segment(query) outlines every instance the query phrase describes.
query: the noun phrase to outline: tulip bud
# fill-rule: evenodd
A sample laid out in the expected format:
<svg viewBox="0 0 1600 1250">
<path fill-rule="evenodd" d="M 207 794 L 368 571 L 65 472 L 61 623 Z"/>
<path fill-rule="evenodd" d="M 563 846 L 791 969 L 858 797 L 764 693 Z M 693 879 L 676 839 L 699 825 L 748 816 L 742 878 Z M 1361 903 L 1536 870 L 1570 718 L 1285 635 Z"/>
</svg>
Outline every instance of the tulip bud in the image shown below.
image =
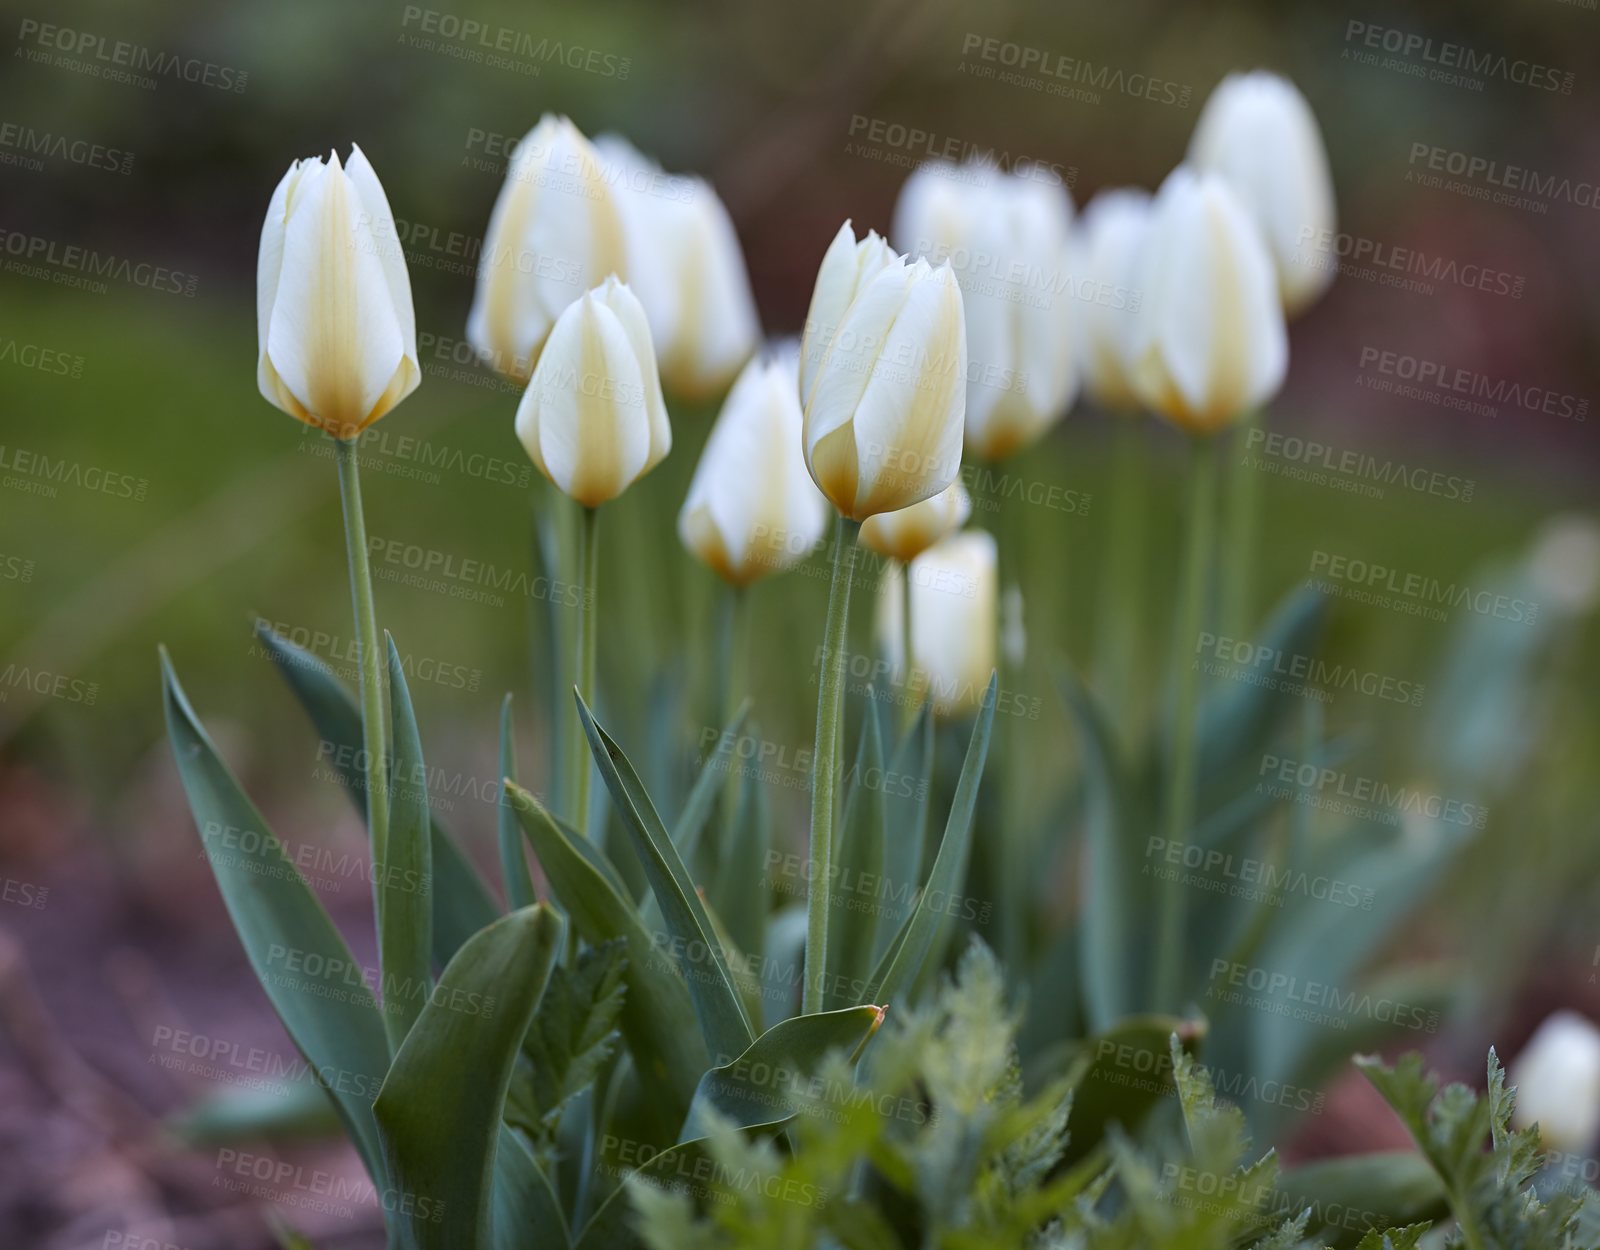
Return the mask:
<svg viewBox="0 0 1600 1250">
<path fill-rule="evenodd" d="M 1304 309 L 1325 290 L 1334 275 L 1332 268 L 1306 263 L 1302 251 L 1305 239 L 1335 230 L 1336 214 L 1331 173 L 1318 125 L 1307 101 L 1291 82 L 1275 74 L 1260 71 L 1227 77 L 1206 101 L 1191 141 L 1189 160 L 1198 168 L 1221 174 L 1256 220 L 1274 260 L 1280 298 L 1290 316 Z"/>
<path fill-rule="evenodd" d="M 972 509 L 971 498 L 959 478 L 940 493 L 907 508 L 871 516 L 862 524 L 859 536 L 861 544 L 880 554 L 903 563 L 910 561 L 960 528 L 970 516 Z"/>
<path fill-rule="evenodd" d="M 701 178 L 669 174 L 618 136 L 601 136 L 595 143 L 607 165 L 620 171 L 618 199 L 626 242 L 628 278 L 646 311 L 657 350 L 663 381 L 671 392 L 696 398 L 721 391 L 760 343 L 760 325 L 742 251 L 729 214 L 710 184 Z"/>
<path fill-rule="evenodd" d="M 770 572 L 783 571 L 807 557 L 821 538 L 827 525 L 827 507 L 805 468 L 801 447 L 802 416 L 798 399 L 797 362 L 791 357 L 749 361 L 735 382 L 710 433 L 678 519 L 678 533 L 686 548 L 730 583 L 743 586 Z"/>
<path fill-rule="evenodd" d="M 842 515 L 858 520 L 907 507 L 940 492 L 957 476 L 961 454 L 967 354 L 960 288 L 950 268 L 894 258 L 863 282 L 859 260 L 872 264 L 872 247 L 837 251 L 847 232 L 841 232 L 823 263 L 812 302 L 802 354 L 805 456 L 813 479 Z M 839 317 L 842 295 L 851 286 L 859 286 Z M 814 371 L 809 391 L 805 391 L 805 369 Z"/>
<path fill-rule="evenodd" d="M 1510 1068 L 1517 1095 L 1512 1119 L 1518 1129 L 1538 1125 L 1542 1142 L 1548 1149 L 1579 1154 L 1589 1150 L 1600 1127 L 1600 1029 L 1581 1015 L 1562 1010 L 1545 1019 Z"/>
<path fill-rule="evenodd" d="M 535 465 L 561 490 L 588 508 L 617 497 L 670 451 L 671 434 L 645 312 L 628 287 L 613 277 L 568 306 L 557 318 L 517 410 L 515 432 Z"/>
<path fill-rule="evenodd" d="M 262 230 L 258 262 L 258 388 L 267 401 L 299 420 L 349 439 L 390 411 L 417 387 L 421 377 L 409 277 L 386 196 L 365 154 L 353 144 L 349 165 L 342 167 L 336 154 L 294 162 L 274 191 Z"/>
<path fill-rule="evenodd" d="M 1091 294 L 1082 314 L 1079 344 L 1086 388 L 1093 400 L 1104 409 L 1129 413 L 1140 406 L 1128 373 L 1143 296 L 1138 287 L 1138 264 L 1150 218 L 1151 199 L 1143 190 L 1119 189 L 1098 194 L 1084 210 L 1078 253 L 1078 274 Z"/>
<path fill-rule="evenodd" d="M 925 690 L 937 714 L 949 717 L 976 710 L 981 704 L 995 666 L 997 625 L 997 551 L 993 535 L 977 529 L 955 534 L 927 550 L 903 568 L 893 564 L 880 585 L 877 621 L 879 642 L 897 676 L 905 671 L 901 621 L 903 599 L 901 576 L 910 576 L 911 646 L 913 657 L 910 687 Z"/>
<path fill-rule="evenodd" d="M 624 236 L 616 192 L 597 152 L 567 118 L 547 114 L 516 146 L 510 158 L 507 175 L 492 212 L 480 256 L 475 295 L 467 326 L 467 337 L 482 358 L 500 373 L 520 380 L 527 378 L 556 319 L 572 302 L 610 275 L 627 276 Z"/>
<path fill-rule="evenodd" d="M 1001 459 L 1034 440 L 1067 411 L 1076 386 L 1076 363 L 1070 347 L 1074 331 L 1071 287 L 1065 281 L 1072 202 L 1060 180 L 1005 172 L 980 164 L 959 166 L 938 160 L 923 164 L 906 182 L 895 211 L 894 242 L 902 250 L 935 263 L 948 259 L 962 286 L 970 364 L 967 381 L 965 432 L 967 450 L 985 459 Z"/>
<path fill-rule="evenodd" d="M 1191 433 L 1214 433 L 1270 398 L 1281 385 L 1287 368 L 1287 334 L 1269 256 L 1255 224 L 1220 177 L 1180 167 L 1167 177 L 1154 202 L 1137 282 L 1142 298 L 1130 371 L 1136 393 L 1145 405 Z"/>
<path fill-rule="evenodd" d="M 881 237 L 871 230 L 859 243 L 854 236 L 851 224 L 847 219 L 830 243 L 818 272 L 802 338 L 800 369 L 800 394 L 803 407 L 811 392 L 823 357 L 836 336 L 847 310 L 857 295 L 880 271 L 896 263 L 895 255 Z"/>
</svg>

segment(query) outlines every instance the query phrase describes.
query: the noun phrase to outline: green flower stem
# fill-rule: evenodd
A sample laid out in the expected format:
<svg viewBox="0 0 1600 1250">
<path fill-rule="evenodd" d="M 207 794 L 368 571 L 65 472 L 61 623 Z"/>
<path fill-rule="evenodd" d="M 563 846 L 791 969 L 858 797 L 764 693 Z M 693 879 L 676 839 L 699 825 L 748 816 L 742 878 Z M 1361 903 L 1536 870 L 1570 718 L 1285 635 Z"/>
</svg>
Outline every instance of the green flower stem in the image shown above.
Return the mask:
<svg viewBox="0 0 1600 1250">
<path fill-rule="evenodd" d="M 367 817 L 375 882 L 383 882 L 387 855 L 390 797 L 388 779 L 388 723 L 385 707 L 385 657 L 379 646 L 377 625 L 358 472 L 357 439 L 335 439 L 359 661 Z M 374 896 L 381 941 L 384 917 L 383 891 L 375 885 Z"/>
<path fill-rule="evenodd" d="M 731 723 L 741 703 L 749 694 L 748 636 L 749 626 L 748 589 L 742 586 L 728 585 L 723 588 L 719 629 L 719 651 L 722 661 L 721 669 L 720 726 L 724 728 Z M 740 789 L 736 751 L 730 754 L 722 789 L 722 840 L 707 847 L 705 837 L 701 841 L 702 848 L 713 853 L 707 862 L 714 862 L 714 856 L 732 846 Z"/>
<path fill-rule="evenodd" d="M 577 546 L 579 598 L 574 675 L 577 688 L 586 703 L 592 706 L 594 697 L 599 557 L 598 508 L 582 507 Z M 571 820 L 579 834 L 588 836 L 589 798 L 593 763 L 575 702 L 567 720 L 569 734 L 566 755 L 570 770 Z"/>
<path fill-rule="evenodd" d="M 912 629 L 912 592 L 909 563 L 900 565 L 900 609 L 900 641 L 903 670 L 900 725 L 902 736 L 909 731 L 914 724 L 923 699 L 923 688 L 915 684 L 915 668 Z"/>
<path fill-rule="evenodd" d="M 1165 830 L 1169 846 L 1187 842 L 1193 825 L 1196 802 L 1196 715 L 1198 699 L 1198 674 L 1192 652 L 1201 627 L 1210 554 L 1214 544 L 1217 474 L 1215 449 L 1207 442 L 1196 438 L 1190 446 L 1190 494 L 1186 549 L 1174 655 L 1175 707 L 1170 739 L 1170 767 Z M 1182 880 L 1175 874 L 1163 882 L 1158 919 L 1153 1008 L 1161 1010 L 1177 1009 L 1185 919 L 1185 898 Z"/>
<path fill-rule="evenodd" d="M 813 787 L 810 832 L 810 873 L 802 1014 L 811 1014 L 823 1011 L 827 978 L 827 952 L 831 867 L 836 809 L 835 789 L 840 769 L 840 744 L 850 586 L 856 557 L 858 524 L 840 516 L 835 524 L 832 575 L 819 679 L 816 738 L 812 769 Z"/>
<path fill-rule="evenodd" d="M 1221 629 L 1235 637 L 1253 637 L 1253 599 L 1262 485 L 1260 472 L 1248 463 L 1250 437 L 1262 427 L 1265 414 L 1259 407 L 1237 424 L 1231 436 L 1226 507 L 1226 540 L 1222 546 L 1228 557 L 1218 563 L 1222 599 L 1220 619 Z"/>
<path fill-rule="evenodd" d="M 1109 539 L 1099 600 L 1098 647 L 1099 667 L 1110 707 L 1122 710 L 1117 729 L 1133 742 L 1139 726 L 1133 705 L 1137 683 L 1135 673 L 1143 624 L 1144 528 L 1147 504 L 1146 442 L 1147 418 L 1119 414 L 1115 417 L 1111 469 Z"/>
</svg>

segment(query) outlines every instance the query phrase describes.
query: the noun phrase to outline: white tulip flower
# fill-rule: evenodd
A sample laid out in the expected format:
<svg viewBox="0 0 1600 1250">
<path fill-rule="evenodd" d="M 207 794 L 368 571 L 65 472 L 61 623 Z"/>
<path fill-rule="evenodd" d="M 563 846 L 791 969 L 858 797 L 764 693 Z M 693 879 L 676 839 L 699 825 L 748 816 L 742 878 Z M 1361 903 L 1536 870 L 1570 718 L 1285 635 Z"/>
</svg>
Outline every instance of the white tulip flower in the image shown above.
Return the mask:
<svg viewBox="0 0 1600 1250">
<path fill-rule="evenodd" d="M 505 182 L 494 205 L 480 255 L 475 294 L 467 325 L 467 338 L 483 359 L 503 375 L 526 380 L 557 318 L 571 303 L 612 275 L 627 278 L 625 241 L 616 188 L 594 148 L 569 119 L 548 114 L 514 147 Z"/>
<path fill-rule="evenodd" d="M 906 673 L 901 615 L 905 597 L 901 578 L 910 577 L 911 646 L 912 656 L 910 688 L 925 691 L 938 715 L 949 717 L 971 712 L 980 707 L 996 662 L 998 623 L 997 547 L 994 537 L 986 531 L 970 530 L 955 534 L 927 550 L 903 568 L 894 564 L 880 584 L 877 620 L 879 642 L 897 676 Z"/>
<path fill-rule="evenodd" d="M 1086 293 L 1078 340 L 1086 392 L 1104 409 L 1120 412 L 1136 411 L 1140 405 L 1129 374 L 1143 294 L 1137 286 L 1139 262 L 1150 219 L 1151 197 L 1142 190 L 1120 188 L 1100 193 L 1090 202 L 1081 217 L 1077 276 Z"/>
<path fill-rule="evenodd" d="M 386 414 L 417 387 L 421 376 L 416 343 L 415 318 L 407 269 L 385 192 L 360 147 L 353 146 L 348 164 L 342 167 L 336 153 L 294 162 L 275 189 L 262 230 L 258 262 L 258 387 L 268 402 L 302 421 L 347 440 Z"/>
<path fill-rule="evenodd" d="M 798 399 L 797 362 L 791 354 L 774 359 L 752 359 L 737 378 L 711 431 L 678 518 L 679 536 L 687 549 L 731 584 L 743 586 L 766 574 L 787 569 L 810 555 L 828 523 L 827 505 L 808 475 L 801 448 L 802 415 Z"/>
<path fill-rule="evenodd" d="M 1169 175 L 1156 197 L 1138 271 L 1141 308 L 1136 324 L 1130 374 L 1135 392 L 1146 406 L 1191 433 L 1208 434 L 1226 427 L 1271 397 L 1282 384 L 1288 364 L 1287 332 L 1269 254 L 1254 222 L 1222 178 L 1180 166 Z"/>
<path fill-rule="evenodd" d="M 1548 1149 L 1575 1154 L 1588 1153 L 1600 1129 L 1600 1029 L 1587 1019 L 1571 1011 L 1560 1011 L 1546 1018 L 1513 1063 L 1510 1074 L 1517 1091 L 1513 1119 L 1515 1126 L 1523 1129 L 1537 1124 L 1543 1143 Z"/>
<path fill-rule="evenodd" d="M 910 561 L 960 528 L 972 514 L 972 501 L 966 488 L 959 478 L 941 492 L 908 508 L 874 515 L 862 523 L 859 542 L 873 551 L 903 563 Z"/>
<path fill-rule="evenodd" d="M 518 407 L 514 429 L 533 462 L 559 489 L 591 509 L 617 496 L 667 455 L 671 445 L 671 433 L 647 321 L 642 306 L 627 286 L 613 277 L 568 306 L 558 317 Z"/>
<path fill-rule="evenodd" d="M 669 174 L 618 136 L 601 136 L 595 144 L 608 168 L 614 171 L 627 249 L 627 273 L 650 321 L 664 384 L 675 394 L 698 398 L 721 391 L 760 344 L 760 325 L 744 257 L 728 211 L 709 183 L 698 177 Z"/>
<path fill-rule="evenodd" d="M 847 220 L 831 241 L 819 269 L 802 337 L 799 375 L 801 400 L 803 408 L 813 388 L 820 364 L 856 295 L 882 270 L 896 263 L 896 256 L 881 236 L 871 230 L 860 242 L 855 239 L 851 222 Z"/>
<path fill-rule="evenodd" d="M 1195 167 L 1221 174 L 1258 222 L 1274 261 L 1281 300 L 1289 316 L 1303 310 L 1324 292 L 1334 275 L 1333 267 L 1307 263 L 1302 251 L 1306 238 L 1330 236 L 1336 229 L 1336 206 L 1328 158 L 1315 116 L 1301 92 L 1285 78 L 1264 70 L 1228 76 L 1206 101 L 1191 141 L 1189 160 Z"/>
<path fill-rule="evenodd" d="M 907 179 L 896 208 L 892 241 L 902 252 L 934 262 L 949 261 L 962 286 L 970 360 L 965 413 L 967 449 L 983 459 L 1000 459 L 1029 444 L 1066 413 L 1076 388 L 1073 291 L 1067 278 L 1072 200 L 1060 178 L 1040 167 L 1024 172 L 1005 172 L 976 162 L 958 166 L 942 160 L 923 164 Z"/>
<path fill-rule="evenodd" d="M 942 491 L 958 474 L 961 459 L 967 350 L 961 291 L 951 268 L 893 258 L 866 279 L 864 270 L 873 265 L 871 248 L 838 245 L 849 238 L 847 226 L 830 248 L 817 281 L 801 354 L 805 457 L 814 481 L 842 515 L 855 520 L 905 508 Z M 813 376 L 808 390 L 804 378 L 809 366 Z"/>
</svg>

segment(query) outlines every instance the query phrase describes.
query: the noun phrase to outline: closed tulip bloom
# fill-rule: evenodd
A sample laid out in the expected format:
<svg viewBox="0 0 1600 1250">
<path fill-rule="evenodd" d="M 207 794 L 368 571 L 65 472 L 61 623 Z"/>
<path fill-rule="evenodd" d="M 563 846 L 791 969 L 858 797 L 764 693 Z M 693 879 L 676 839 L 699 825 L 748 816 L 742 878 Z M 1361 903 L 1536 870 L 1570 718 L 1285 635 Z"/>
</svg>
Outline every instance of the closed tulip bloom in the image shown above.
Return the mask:
<svg viewBox="0 0 1600 1250">
<path fill-rule="evenodd" d="M 943 161 L 924 164 L 907 180 L 896 209 L 893 241 L 900 250 L 936 263 L 948 259 L 962 286 L 970 362 L 965 413 L 967 450 L 985 459 L 1000 459 L 1031 443 L 1068 410 L 1077 382 L 1072 291 L 1065 281 L 1073 202 L 1058 178 L 1000 171 L 980 164 L 957 166 Z"/>
<path fill-rule="evenodd" d="M 347 167 L 332 152 L 326 162 L 316 157 L 294 162 L 274 191 L 262 230 L 258 262 L 258 387 L 268 401 L 301 421 L 349 439 L 386 414 L 417 387 L 421 375 L 416 346 L 415 318 L 407 270 L 383 187 L 360 148 L 353 146 Z"/>
<path fill-rule="evenodd" d="M 1302 310 L 1321 295 L 1333 278 L 1333 268 L 1306 263 L 1304 250 L 1308 240 L 1335 230 L 1336 214 L 1332 177 L 1319 127 L 1307 101 L 1290 81 L 1270 72 L 1260 71 L 1227 77 L 1206 101 L 1191 141 L 1189 159 L 1196 167 L 1221 174 L 1258 222 L 1274 260 L 1281 299 L 1290 316 Z"/>
<path fill-rule="evenodd" d="M 856 296 L 880 271 L 896 263 L 895 254 L 881 236 L 871 230 L 860 242 L 855 239 L 851 223 L 848 219 L 832 240 L 819 269 L 802 337 L 800 365 L 800 393 L 803 407 L 811 392 L 823 357 L 836 336 L 845 315 Z"/>
<path fill-rule="evenodd" d="M 978 709 L 996 664 L 998 621 L 997 549 L 994 537 L 986 531 L 970 530 L 953 535 L 924 552 L 903 569 L 896 564 L 881 582 L 877 618 L 879 641 L 897 675 L 905 671 L 900 613 L 904 599 L 900 577 L 910 576 L 911 646 L 912 652 L 911 689 L 924 690 L 936 713 L 947 718 Z"/>
<path fill-rule="evenodd" d="M 970 516 L 972 509 L 971 498 L 959 478 L 941 492 L 906 509 L 874 515 L 862 524 L 858 541 L 873 551 L 901 562 L 908 562 L 961 527 Z"/>
<path fill-rule="evenodd" d="M 1146 406 L 1191 433 L 1208 434 L 1222 429 L 1271 397 L 1281 385 L 1287 369 L 1287 333 L 1269 256 L 1256 225 L 1221 177 L 1180 167 L 1167 178 L 1156 198 L 1137 276 L 1142 299 L 1129 371 L 1135 392 Z"/>
<path fill-rule="evenodd" d="M 721 391 L 760 344 L 760 327 L 746 265 L 731 218 L 711 185 L 702 178 L 669 174 L 618 136 L 602 136 L 595 144 L 608 166 L 621 172 L 616 181 L 627 249 L 627 273 L 650 321 L 664 384 L 673 393 L 696 398 Z"/>
<path fill-rule="evenodd" d="M 640 303 L 624 283 L 612 278 L 568 306 L 557 319 L 517 410 L 515 432 L 534 463 L 558 488 L 588 508 L 617 497 L 670 451 L 671 433 L 647 321 Z"/>
<path fill-rule="evenodd" d="M 1587 1153 L 1600 1129 L 1600 1029 L 1583 1016 L 1563 1010 L 1552 1015 L 1543 1022 L 1511 1066 L 1511 1077 L 1517 1089 L 1513 1120 L 1516 1127 L 1525 1128 L 1538 1124 L 1541 1140 L 1548 1149 L 1575 1154 Z"/>
<path fill-rule="evenodd" d="M 614 185 L 594 148 L 568 119 L 548 114 L 517 144 L 511 156 L 507 176 L 491 215 L 480 256 L 475 295 L 467 326 L 467 337 L 482 358 L 500 373 L 519 379 L 527 378 L 554 323 L 565 308 L 610 275 L 627 276 L 624 233 Z"/>
<path fill-rule="evenodd" d="M 1083 211 L 1078 249 L 1078 277 L 1089 295 L 1083 308 L 1078 341 L 1086 391 L 1102 409 L 1128 413 L 1140 407 L 1129 373 L 1143 293 L 1138 288 L 1138 266 L 1150 217 L 1151 197 L 1139 189 L 1117 189 L 1098 194 Z"/>
<path fill-rule="evenodd" d="M 678 533 L 686 548 L 731 584 L 744 586 L 764 575 L 786 569 L 810 555 L 827 526 L 827 505 L 807 473 L 801 449 L 802 416 L 799 403 L 795 359 L 784 359 L 754 359 L 746 365 L 733 386 L 712 429 L 678 518 Z"/>
<path fill-rule="evenodd" d="M 906 508 L 945 489 L 959 472 L 962 443 L 967 347 L 960 289 L 950 268 L 896 258 L 861 287 L 820 356 L 804 410 L 804 449 L 812 478 L 841 514 L 855 520 Z M 823 273 L 811 308 L 833 298 Z"/>
</svg>

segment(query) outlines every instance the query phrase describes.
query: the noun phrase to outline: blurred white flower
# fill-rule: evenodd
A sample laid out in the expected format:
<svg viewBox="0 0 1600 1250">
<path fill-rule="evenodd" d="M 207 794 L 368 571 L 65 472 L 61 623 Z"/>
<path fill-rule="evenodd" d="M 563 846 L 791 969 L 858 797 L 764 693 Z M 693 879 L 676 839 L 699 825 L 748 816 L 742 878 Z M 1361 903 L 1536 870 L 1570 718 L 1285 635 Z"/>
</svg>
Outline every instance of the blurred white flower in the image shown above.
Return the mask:
<svg viewBox="0 0 1600 1250">
<path fill-rule="evenodd" d="M 568 306 L 559 316 L 518 407 L 514 429 L 533 462 L 558 488 L 585 506 L 594 507 L 615 497 L 666 456 L 671 447 L 671 432 L 646 319 L 640 303 L 627 286 L 613 277 Z"/>
<path fill-rule="evenodd" d="M 1140 407 L 1129 373 L 1143 296 L 1137 285 L 1139 263 L 1150 219 L 1152 199 L 1144 190 L 1119 188 L 1099 193 L 1089 203 L 1079 221 L 1077 277 L 1085 296 L 1077 339 L 1086 389 L 1092 399 L 1104 409 L 1130 413 Z"/>
<path fill-rule="evenodd" d="M 908 562 L 961 527 L 971 515 L 972 503 L 964 484 L 958 478 L 940 493 L 904 509 L 874 515 L 863 522 L 859 536 L 861 544 L 878 553 L 902 562 Z"/>
<path fill-rule="evenodd" d="M 623 227 L 614 186 L 593 146 L 567 118 L 548 114 L 516 146 L 509 159 L 507 176 L 492 211 L 480 256 L 475 294 L 467 325 L 467 338 L 485 361 L 502 374 L 526 380 L 557 318 L 567 306 L 610 276 L 628 278 Z"/>
<path fill-rule="evenodd" d="M 1136 394 L 1147 407 L 1193 433 L 1212 433 L 1232 423 L 1271 397 L 1282 384 L 1288 364 L 1287 335 L 1270 259 L 1257 227 L 1222 178 L 1180 166 L 1167 177 L 1156 198 L 1137 276 L 1143 302 L 1136 326 L 1130 373 Z"/>
<path fill-rule="evenodd" d="M 668 174 L 619 136 L 605 135 L 595 141 L 616 187 L 626 241 L 628 277 L 649 317 L 664 384 L 675 394 L 698 398 L 721 391 L 760 344 L 760 326 L 744 258 L 730 215 L 710 184 L 700 177 Z"/>
<path fill-rule="evenodd" d="M 741 371 L 712 429 L 678 518 L 678 532 L 686 548 L 730 583 L 741 586 L 769 573 L 784 570 L 806 558 L 821 538 L 828 523 L 827 505 L 807 473 L 801 446 L 802 416 L 798 399 L 797 360 L 788 352 L 775 359 L 754 359 Z"/>
<path fill-rule="evenodd" d="M 267 401 L 299 420 L 349 439 L 392 409 L 418 386 L 421 374 L 416 345 L 415 317 L 407 269 L 385 192 L 361 149 L 353 145 L 347 166 L 335 154 L 295 161 L 275 188 L 262 229 L 258 260 L 258 388 Z"/>
<path fill-rule="evenodd" d="M 1564 514 L 1547 521 L 1537 535 L 1531 559 L 1531 573 L 1542 600 L 1549 601 L 1574 616 L 1590 612 L 1600 599 L 1600 525 L 1591 517 L 1579 514 Z"/>
<path fill-rule="evenodd" d="M 949 717 L 971 712 L 980 707 L 996 662 L 998 599 L 997 549 L 993 536 L 985 531 L 969 530 L 953 535 L 920 555 L 908 565 L 891 565 L 880 586 L 877 616 L 878 640 L 897 680 L 929 698 L 938 715 Z M 903 577 L 910 577 L 911 644 L 912 660 L 910 679 L 906 684 L 902 622 Z"/>
<path fill-rule="evenodd" d="M 1542 1142 L 1548 1149 L 1576 1154 L 1587 1153 L 1600 1129 L 1600 1029 L 1584 1017 L 1569 1011 L 1558 1011 L 1544 1021 L 1511 1065 L 1510 1076 L 1517 1089 L 1513 1123 L 1521 1129 L 1538 1124 Z"/>
<path fill-rule="evenodd" d="M 984 459 L 999 459 L 1034 441 L 1069 409 L 1076 387 L 1074 292 L 1069 276 L 1069 244 L 1073 202 L 1061 179 L 1038 167 L 1027 172 L 1003 172 L 990 166 L 933 161 L 921 165 L 904 184 L 895 212 L 892 241 L 899 250 L 936 264 L 948 260 L 962 287 L 969 352 L 966 410 L 966 444 L 970 452 Z"/>
<path fill-rule="evenodd" d="M 1334 269 L 1296 259 L 1308 239 L 1335 231 L 1336 213 L 1332 178 L 1322 137 L 1313 112 L 1300 91 L 1285 78 L 1264 70 L 1228 76 L 1211 94 L 1202 110 L 1191 141 L 1189 159 L 1196 167 L 1222 175 L 1258 222 L 1274 261 L 1281 300 L 1290 316 L 1300 311 L 1321 295 L 1333 278 Z"/>
</svg>

